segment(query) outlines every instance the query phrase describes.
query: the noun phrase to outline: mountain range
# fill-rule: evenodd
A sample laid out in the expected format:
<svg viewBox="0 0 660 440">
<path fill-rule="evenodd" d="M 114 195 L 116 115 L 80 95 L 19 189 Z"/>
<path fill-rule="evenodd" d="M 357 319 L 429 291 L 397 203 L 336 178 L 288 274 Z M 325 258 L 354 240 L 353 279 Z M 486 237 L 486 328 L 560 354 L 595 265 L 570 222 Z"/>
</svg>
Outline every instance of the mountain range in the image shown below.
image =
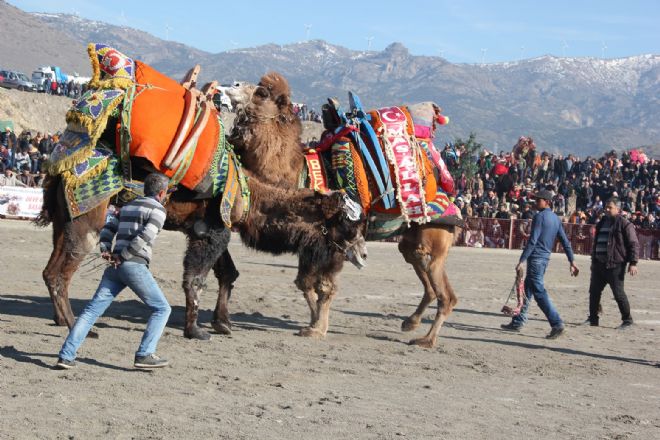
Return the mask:
<svg viewBox="0 0 660 440">
<path fill-rule="evenodd" d="M 171 41 L 165 41 L 143 31 L 86 19 L 70 14 L 26 13 L 0 0 L 0 33 L 22 36 L 15 48 L 0 36 L 0 67 L 14 67 L 29 71 L 39 65 L 53 63 L 87 76 L 90 70 L 84 47 L 87 42 L 104 42 L 176 78 L 180 78 L 195 63 L 202 65 L 202 80 L 216 79 L 222 83 L 243 80 L 255 82 L 267 71 L 276 70 L 290 81 L 294 101 L 303 102 L 316 109 L 329 97 L 336 96 L 345 101 L 347 90 L 356 92 L 368 108 L 430 101 L 437 102 L 452 121 L 439 130 L 440 141 L 446 141 L 475 132 L 479 141 L 492 150 L 509 150 L 521 134 L 532 136 L 541 150 L 582 155 L 602 153 L 606 150 L 645 145 L 660 152 L 660 55 L 650 54 L 617 59 L 541 57 L 514 62 L 487 64 L 454 64 L 440 57 L 414 56 L 401 43 L 393 43 L 382 51 L 355 51 L 319 40 L 283 45 L 271 44 L 213 54 Z M 59 54 L 57 60 L 50 63 L 53 53 Z"/>
</svg>

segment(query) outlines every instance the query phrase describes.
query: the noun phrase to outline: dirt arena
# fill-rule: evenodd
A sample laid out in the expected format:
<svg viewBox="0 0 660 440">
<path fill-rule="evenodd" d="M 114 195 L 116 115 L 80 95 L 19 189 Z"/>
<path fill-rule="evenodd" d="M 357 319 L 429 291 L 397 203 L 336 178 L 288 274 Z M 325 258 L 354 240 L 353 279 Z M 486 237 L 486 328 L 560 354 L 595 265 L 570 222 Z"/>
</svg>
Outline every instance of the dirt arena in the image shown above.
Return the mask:
<svg viewBox="0 0 660 440">
<path fill-rule="evenodd" d="M 626 331 L 615 330 L 620 318 L 609 289 L 604 296 L 602 327 L 578 326 L 586 317 L 589 259 L 579 256 L 580 278 L 570 278 L 564 255 L 554 255 L 545 282 L 567 325 L 568 336 L 551 342 L 543 338 L 550 328 L 534 304 L 529 325 L 519 335 L 501 331 L 498 326 L 508 320 L 498 313 L 512 284 L 518 252 L 454 248 L 447 267 L 460 302 L 443 328 L 437 349 L 426 350 L 406 345 L 413 334 L 400 333 L 401 318 L 413 312 L 421 296 L 421 287 L 411 267 L 405 264 L 392 243 L 370 243 L 368 267 L 361 271 L 348 266 L 341 275 L 341 292 L 331 312 L 331 329 L 325 341 L 309 340 L 293 335 L 309 319 L 305 301 L 292 284 L 296 271 L 294 257 L 274 257 L 249 251 L 234 236 L 230 249 L 241 273 L 231 303 L 234 332 L 230 338 L 217 335 L 207 342 L 185 340 L 182 335 L 184 297 L 180 287 L 184 237 L 178 233 L 163 232 L 156 243 L 153 271 L 174 308 L 158 352 L 171 360 L 171 366 L 156 372 L 135 371 L 131 363 L 146 320 L 146 309 L 129 290 L 123 293 L 98 323 L 100 339 L 87 339 L 80 352 L 77 368 L 68 372 L 51 369 L 67 330 L 53 325 L 51 304 L 40 275 L 50 252 L 50 230 L 37 230 L 26 222 L 1 220 L 0 227 L 3 249 L 0 282 L 0 438 L 87 438 L 368 439 L 413 438 L 479 439 L 540 438 L 577 439 L 660 439 L 660 299 L 657 286 L 660 263 L 641 261 L 639 276 L 626 282 L 636 326 Z M 95 290 L 101 270 L 76 275 L 71 294 L 76 314 Z M 202 323 L 208 330 L 217 284 L 212 277 L 202 301 Z M 428 330 L 427 318 L 415 336 Z"/>
</svg>

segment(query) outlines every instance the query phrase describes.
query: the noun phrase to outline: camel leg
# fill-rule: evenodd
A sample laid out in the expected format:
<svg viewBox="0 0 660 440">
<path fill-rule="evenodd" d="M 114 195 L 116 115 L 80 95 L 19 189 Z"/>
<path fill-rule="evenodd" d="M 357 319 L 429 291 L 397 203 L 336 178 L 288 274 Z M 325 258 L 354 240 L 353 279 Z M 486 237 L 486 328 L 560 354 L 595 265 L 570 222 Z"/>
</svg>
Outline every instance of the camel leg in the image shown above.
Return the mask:
<svg viewBox="0 0 660 440">
<path fill-rule="evenodd" d="M 59 269 L 62 263 L 63 255 L 63 249 L 64 235 L 63 231 L 54 224 L 53 227 L 53 248 L 48 262 L 42 273 L 43 279 L 47 287 L 54 309 L 54 320 L 56 325 L 61 326 L 67 325 L 66 316 L 66 307 L 62 307 L 62 302 L 59 301 L 58 278 L 60 271 Z"/>
<path fill-rule="evenodd" d="M 423 312 L 433 299 L 437 299 L 438 309 L 432 327 L 425 337 L 410 341 L 411 344 L 429 348 L 435 345 L 440 327 L 451 312 L 457 301 L 456 297 L 445 273 L 445 261 L 454 238 L 453 232 L 440 227 L 427 227 L 423 228 L 411 228 L 405 233 L 399 245 L 399 249 L 406 261 L 412 265 L 424 286 L 424 296 L 416 311 L 402 323 L 402 330 L 414 329 L 419 325 Z"/>
<path fill-rule="evenodd" d="M 184 261 L 183 288 L 186 298 L 186 304 L 184 336 L 191 339 L 210 340 L 210 334 L 198 327 L 199 305 L 200 297 L 203 290 L 208 273 L 222 254 L 226 251 L 230 236 L 230 231 L 224 228 L 211 229 L 203 238 L 196 237 L 192 232 L 188 232 L 188 244 Z"/>
<path fill-rule="evenodd" d="M 68 292 L 71 280 L 84 258 L 94 247 L 96 243 L 96 238 L 104 223 L 107 206 L 106 202 L 84 215 L 72 220 L 66 220 L 62 214 L 53 220 L 53 251 L 46 267 L 43 272 L 43 277 L 54 305 L 55 313 L 55 322 L 59 325 L 67 325 L 70 329 L 74 323 L 74 316 L 70 304 Z M 91 336 L 95 335 L 92 331 Z"/>
<path fill-rule="evenodd" d="M 230 299 L 233 285 L 239 274 L 231 257 L 227 249 L 217 261 L 214 266 L 214 272 L 219 284 L 219 289 L 216 307 L 214 313 L 214 317 L 212 321 L 212 326 L 218 333 L 227 335 L 231 334 L 231 329 L 232 325 L 230 319 L 228 307 L 228 300 Z"/>
<path fill-rule="evenodd" d="M 315 312 L 316 321 L 311 323 L 311 325 L 300 330 L 299 335 L 309 337 L 318 338 L 320 339 L 326 336 L 329 326 L 329 318 L 330 306 L 337 292 L 334 275 L 330 278 L 324 278 L 318 281 L 315 291 L 318 298 L 316 305 L 316 314 Z"/>
<path fill-rule="evenodd" d="M 318 274 L 314 269 L 301 258 L 299 260 L 299 268 L 297 277 L 295 281 L 296 286 L 301 290 L 310 310 L 310 325 L 306 328 L 310 328 L 314 326 L 318 320 L 318 307 L 317 303 L 319 299 L 315 289 L 316 280 L 318 279 Z M 303 328 L 298 334 L 303 335 Z"/>
<path fill-rule="evenodd" d="M 405 332 L 412 331 L 419 327 L 424 312 L 433 300 L 436 299 L 436 295 L 426 271 L 424 269 L 413 263 L 413 267 L 418 277 L 421 281 L 424 287 L 424 294 L 420 303 L 414 313 L 403 321 L 400 329 Z"/>
<path fill-rule="evenodd" d="M 431 348 L 435 346 L 438 334 L 444 322 L 451 313 L 457 302 L 457 298 L 450 284 L 443 263 L 438 265 L 441 269 L 436 267 L 433 271 L 432 283 L 437 293 L 437 311 L 432 325 L 429 331 L 424 337 L 410 341 L 410 345 L 417 345 L 426 348 Z"/>
</svg>

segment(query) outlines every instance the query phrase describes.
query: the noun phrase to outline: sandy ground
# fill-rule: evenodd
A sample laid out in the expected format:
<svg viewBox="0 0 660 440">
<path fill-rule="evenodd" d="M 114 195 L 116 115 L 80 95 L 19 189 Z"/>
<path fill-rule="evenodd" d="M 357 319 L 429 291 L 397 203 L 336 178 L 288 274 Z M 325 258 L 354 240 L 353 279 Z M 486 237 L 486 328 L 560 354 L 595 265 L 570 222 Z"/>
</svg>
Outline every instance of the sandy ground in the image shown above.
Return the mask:
<svg viewBox="0 0 660 440">
<path fill-rule="evenodd" d="M 405 345 L 412 335 L 399 332 L 402 317 L 413 312 L 422 291 L 413 271 L 402 260 L 393 244 L 371 243 L 369 265 L 363 272 L 348 266 L 341 276 L 341 295 L 335 300 L 331 318 L 331 331 L 325 341 L 307 340 L 293 334 L 309 318 L 305 302 L 294 286 L 295 258 L 258 254 L 244 248 L 235 236 L 230 248 L 241 272 L 231 303 L 235 332 L 230 338 L 217 335 L 207 342 L 185 340 L 182 335 L 184 297 L 180 288 L 184 239 L 180 234 L 165 232 L 159 238 L 152 268 L 174 309 L 158 352 L 171 359 L 171 366 L 153 373 L 133 370 L 132 359 L 147 317 L 145 307 L 127 290 L 99 322 L 100 339 L 85 341 L 75 370 L 62 371 L 51 369 L 67 330 L 52 325 L 52 307 L 40 276 L 50 251 L 50 232 L 19 221 L 0 221 L 3 250 L 0 283 L 0 438 L 81 438 L 374 439 L 401 438 L 494 439 L 525 438 L 643 439 L 660 438 L 660 380 L 658 262 L 640 262 L 640 275 L 626 284 L 637 326 L 625 331 L 616 330 L 620 317 L 608 290 L 603 303 L 605 312 L 600 329 L 576 325 L 587 316 L 588 258 L 577 257 L 583 271 L 578 279 L 570 278 L 564 256 L 554 256 L 546 277 L 547 285 L 568 326 L 568 336 L 554 342 L 543 339 L 550 327 L 534 305 L 531 321 L 521 334 L 504 333 L 498 326 L 508 320 L 498 313 L 510 288 L 518 252 L 457 248 L 450 253 L 449 273 L 459 297 L 458 307 L 443 328 L 437 349 L 427 350 Z M 94 290 L 101 275 L 99 271 L 75 276 L 72 292 L 73 307 L 78 313 Z M 207 329 L 215 298 L 216 281 L 211 278 L 202 303 L 202 319 Z M 427 318 L 415 335 L 421 335 L 429 326 Z"/>
</svg>

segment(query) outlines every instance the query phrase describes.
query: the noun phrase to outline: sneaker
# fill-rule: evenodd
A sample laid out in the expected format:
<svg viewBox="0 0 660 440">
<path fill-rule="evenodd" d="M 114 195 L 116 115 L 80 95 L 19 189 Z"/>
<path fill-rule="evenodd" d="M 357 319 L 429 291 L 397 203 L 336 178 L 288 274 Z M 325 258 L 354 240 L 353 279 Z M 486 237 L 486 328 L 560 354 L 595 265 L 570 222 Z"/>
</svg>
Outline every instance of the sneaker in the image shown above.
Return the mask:
<svg viewBox="0 0 660 440">
<path fill-rule="evenodd" d="M 629 321 L 623 321 L 622 324 L 616 329 L 623 330 L 624 330 L 629 328 L 634 325 L 632 320 L 627 320 Z"/>
<path fill-rule="evenodd" d="M 565 330 L 564 326 L 559 328 L 553 328 L 550 333 L 546 336 L 546 339 L 556 339 L 565 334 Z"/>
<path fill-rule="evenodd" d="M 518 325 L 516 325 L 512 322 L 508 324 L 503 324 L 502 323 L 501 328 L 508 331 L 516 332 L 519 332 L 522 326 Z"/>
<path fill-rule="evenodd" d="M 161 368 L 170 364 L 166 359 L 161 358 L 155 354 L 151 354 L 144 356 L 135 356 L 134 366 L 135 368 L 144 369 Z"/>
<path fill-rule="evenodd" d="M 71 369 L 75 367 L 75 361 L 73 360 L 67 360 L 60 357 L 57 362 L 56 367 L 56 368 L 61 369 Z"/>
</svg>

